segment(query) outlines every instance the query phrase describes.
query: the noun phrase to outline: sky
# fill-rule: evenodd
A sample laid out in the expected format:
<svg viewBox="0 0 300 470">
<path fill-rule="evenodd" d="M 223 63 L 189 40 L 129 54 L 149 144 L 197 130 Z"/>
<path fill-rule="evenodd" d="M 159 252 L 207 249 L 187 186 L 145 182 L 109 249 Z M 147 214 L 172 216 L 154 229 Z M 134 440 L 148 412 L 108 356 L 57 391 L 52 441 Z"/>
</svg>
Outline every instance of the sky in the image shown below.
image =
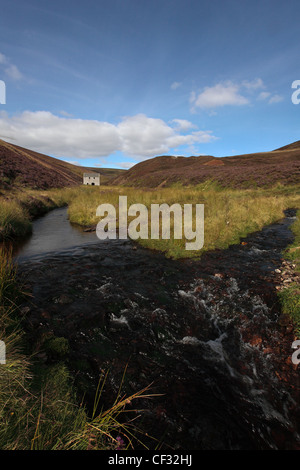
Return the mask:
<svg viewBox="0 0 300 470">
<path fill-rule="evenodd" d="M 293 83 L 300 79 L 299 0 L 58 0 L 0 0 L 0 88 L 0 139 L 76 164 L 95 167 L 128 168 L 146 159 L 161 155 L 212 155 L 218 157 L 273 150 L 300 139 L 300 105 L 292 101 Z"/>
</svg>

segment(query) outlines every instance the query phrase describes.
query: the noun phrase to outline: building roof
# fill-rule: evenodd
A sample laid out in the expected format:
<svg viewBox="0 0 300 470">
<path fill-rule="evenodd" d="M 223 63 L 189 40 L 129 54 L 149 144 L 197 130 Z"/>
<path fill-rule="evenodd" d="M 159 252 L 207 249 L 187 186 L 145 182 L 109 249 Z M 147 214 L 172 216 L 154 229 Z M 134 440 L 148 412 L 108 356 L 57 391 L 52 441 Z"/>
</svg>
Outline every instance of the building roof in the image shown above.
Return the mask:
<svg viewBox="0 0 300 470">
<path fill-rule="evenodd" d="M 91 173 L 84 173 L 83 176 L 86 177 L 95 177 L 100 176 L 100 173 L 95 173 L 89 172 Z"/>
</svg>

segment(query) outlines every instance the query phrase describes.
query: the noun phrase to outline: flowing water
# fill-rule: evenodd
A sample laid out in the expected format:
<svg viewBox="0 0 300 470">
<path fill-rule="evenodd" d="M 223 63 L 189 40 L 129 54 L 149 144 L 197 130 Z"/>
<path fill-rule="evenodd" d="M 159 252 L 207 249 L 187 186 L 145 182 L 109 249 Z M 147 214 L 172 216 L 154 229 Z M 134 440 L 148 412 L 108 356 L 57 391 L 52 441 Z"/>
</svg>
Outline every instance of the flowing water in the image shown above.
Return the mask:
<svg viewBox="0 0 300 470">
<path fill-rule="evenodd" d="M 24 328 L 40 363 L 52 364 L 60 359 L 53 352 L 44 348 L 42 339 L 46 336 L 67 338 L 70 346 L 70 352 L 63 358 L 73 375 L 79 394 L 84 394 L 88 409 L 92 404 L 99 377 L 109 370 L 109 376 L 102 396 L 104 405 L 110 406 L 114 400 L 125 370 L 124 393 L 131 394 L 151 384 L 150 392 L 160 394 L 150 400 L 142 400 L 139 424 L 145 432 L 160 440 L 161 449 L 299 449 L 299 389 L 299 371 L 291 362 L 291 346 L 294 336 L 291 324 L 280 322 L 281 314 L 276 292 L 279 276 L 275 271 L 282 268 L 282 250 L 293 240 L 289 227 L 295 216 L 293 211 L 287 213 L 284 219 L 244 239 L 242 243 L 229 248 L 204 254 L 200 261 L 176 261 L 165 258 L 162 254 L 141 248 L 128 241 L 98 241 L 94 233 L 85 233 L 70 225 L 65 209 L 54 211 L 34 223 L 33 235 L 16 254 L 20 273 L 33 297 L 22 305 Z M 144 436 L 147 445 L 153 448 L 158 444 Z"/>
<path fill-rule="evenodd" d="M 69 252 L 82 246 L 97 242 L 97 238 L 95 233 L 84 232 L 82 228 L 70 224 L 67 213 L 67 208 L 63 207 L 52 211 L 34 221 L 33 226 L 32 234 L 25 239 L 15 244 L 14 249 L 14 254 L 17 262 L 22 262 L 31 259 L 40 259 L 54 252 Z"/>
</svg>

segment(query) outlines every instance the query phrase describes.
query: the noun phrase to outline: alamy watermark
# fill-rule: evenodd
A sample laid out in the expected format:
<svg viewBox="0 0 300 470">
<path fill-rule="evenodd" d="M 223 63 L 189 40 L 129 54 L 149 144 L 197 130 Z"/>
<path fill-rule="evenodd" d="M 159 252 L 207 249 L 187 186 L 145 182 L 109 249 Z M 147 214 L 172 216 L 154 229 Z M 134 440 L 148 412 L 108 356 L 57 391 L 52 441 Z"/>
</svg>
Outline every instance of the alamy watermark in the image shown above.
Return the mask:
<svg viewBox="0 0 300 470">
<path fill-rule="evenodd" d="M 183 208 L 178 202 L 170 206 L 166 203 L 160 204 L 150 204 L 150 214 L 146 205 L 138 203 L 128 206 L 127 201 L 127 196 L 119 196 L 118 235 L 117 232 L 117 214 L 115 206 L 106 202 L 98 206 L 96 216 L 103 217 L 97 225 L 96 229 L 96 233 L 99 239 L 126 239 L 131 238 L 132 240 L 143 239 L 170 239 L 173 231 L 173 235 L 174 239 L 182 239 L 183 235 L 186 240 L 185 247 L 186 250 L 198 250 L 202 248 L 204 244 L 204 204 L 195 204 L 195 208 L 190 204 L 183 204 Z M 173 219 L 173 230 L 171 230 L 171 214 Z M 128 225 L 128 217 L 135 217 L 133 218 Z"/>
<path fill-rule="evenodd" d="M 296 105 L 300 103 L 300 80 L 294 80 L 292 83 L 291 88 L 295 89 L 295 91 L 293 92 L 291 97 L 292 103 Z"/>
<path fill-rule="evenodd" d="M 0 341 L 0 365 L 2 364 L 6 364 L 6 346 L 4 341 Z"/>
<path fill-rule="evenodd" d="M 2 80 L 0 80 L 0 104 L 4 104 L 5 106 L 6 102 L 6 86 L 4 81 Z"/>
<path fill-rule="evenodd" d="M 297 340 L 292 343 L 292 348 L 296 350 L 292 355 L 292 357 L 291 359 L 293 364 L 298 365 L 300 362 L 300 340 Z"/>
</svg>

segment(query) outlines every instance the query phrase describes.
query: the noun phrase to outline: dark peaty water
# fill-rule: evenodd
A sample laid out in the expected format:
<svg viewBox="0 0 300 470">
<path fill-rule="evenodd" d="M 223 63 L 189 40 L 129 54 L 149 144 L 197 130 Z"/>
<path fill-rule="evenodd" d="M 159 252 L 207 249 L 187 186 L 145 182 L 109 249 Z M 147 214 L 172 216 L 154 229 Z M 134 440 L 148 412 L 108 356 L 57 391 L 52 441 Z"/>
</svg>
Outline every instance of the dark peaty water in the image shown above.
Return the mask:
<svg viewBox="0 0 300 470">
<path fill-rule="evenodd" d="M 49 214 L 34 224 L 33 236 L 18 254 L 20 274 L 25 277 L 32 298 L 22 307 L 27 308 L 24 328 L 34 349 L 49 334 L 67 338 L 71 352 L 64 359 L 76 380 L 76 386 L 92 404 L 99 377 L 105 371 L 110 371 L 103 398 L 104 408 L 109 407 L 114 400 L 127 365 L 124 394 L 134 393 L 152 383 L 151 392 L 162 395 L 141 403 L 142 413 L 138 424 L 146 432 L 162 441 L 162 449 L 299 449 L 300 419 L 299 393 L 300 389 L 299 371 L 294 369 L 290 361 L 293 333 L 280 323 L 280 308 L 275 287 L 279 280 L 275 270 L 282 267 L 281 251 L 293 240 L 289 227 L 295 213 L 287 214 L 286 218 L 245 239 L 244 243 L 203 255 L 200 261 L 169 261 L 160 253 L 134 247 L 130 241 L 98 241 L 95 234 L 83 233 L 70 226 L 64 209 Z M 39 359 L 49 365 L 57 359 L 41 347 Z"/>
<path fill-rule="evenodd" d="M 67 208 L 60 208 L 50 212 L 44 216 L 34 221 L 33 226 L 32 234 L 24 240 L 14 244 L 14 249 L 13 253 L 17 262 L 22 262 L 31 259 L 41 259 L 46 256 L 58 252 L 71 252 L 80 247 L 90 244 L 97 243 L 98 239 L 95 232 L 86 232 L 80 227 L 70 224 L 68 219 Z"/>
</svg>

